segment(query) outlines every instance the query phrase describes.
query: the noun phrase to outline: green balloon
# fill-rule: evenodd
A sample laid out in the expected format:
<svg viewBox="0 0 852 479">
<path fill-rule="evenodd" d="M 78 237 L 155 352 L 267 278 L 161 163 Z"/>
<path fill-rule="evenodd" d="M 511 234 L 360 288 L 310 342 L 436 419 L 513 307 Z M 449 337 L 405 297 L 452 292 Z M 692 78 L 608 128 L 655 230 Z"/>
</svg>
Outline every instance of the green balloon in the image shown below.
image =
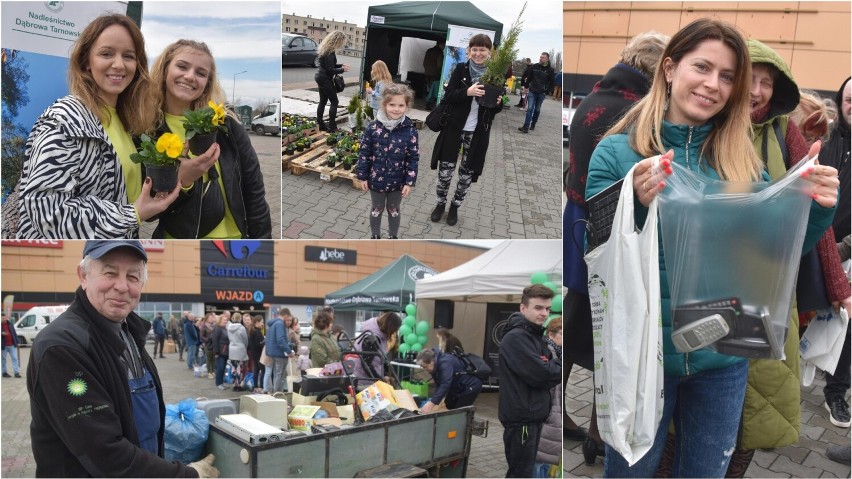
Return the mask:
<svg viewBox="0 0 852 479">
<path fill-rule="evenodd" d="M 417 341 L 421 346 L 425 346 L 428 341 L 428 340 L 427 336 L 423 335 L 418 335 L 417 337 Z"/>
<path fill-rule="evenodd" d="M 414 316 L 416 311 L 416 307 L 415 304 L 411 303 L 405 307 L 405 312 L 406 312 L 408 316 Z"/>
<path fill-rule="evenodd" d="M 421 321 L 417 322 L 414 330 L 417 335 L 425 335 L 428 333 L 429 329 L 429 323 L 425 321 L 421 320 Z"/>
<path fill-rule="evenodd" d="M 561 295 L 557 295 L 552 299 L 551 306 L 551 312 L 561 313 L 562 311 L 562 297 Z"/>
<path fill-rule="evenodd" d="M 413 316 L 406 316 L 403 321 L 403 324 L 408 326 L 413 329 L 415 327 L 416 321 L 415 317 Z"/>
<path fill-rule="evenodd" d="M 411 333 L 407 335 L 406 334 L 404 342 L 409 344 L 410 345 L 417 343 L 417 335 L 413 333 Z"/>
<path fill-rule="evenodd" d="M 402 325 L 399 330 L 398 334 L 400 338 L 405 338 L 405 337 L 413 332 L 412 328 L 406 325 Z"/>
<path fill-rule="evenodd" d="M 531 276 L 530 280 L 531 284 L 542 284 L 548 281 L 549 279 L 546 273 L 544 272 L 536 272 L 531 275 Z"/>
<path fill-rule="evenodd" d="M 410 351 L 415 352 L 419 352 L 422 350 L 422 346 L 418 343 L 417 344 L 416 342 L 412 344 L 410 348 Z"/>
<path fill-rule="evenodd" d="M 549 281 L 546 282 L 544 282 L 543 285 L 548 288 L 555 292 L 558 292 L 559 288 L 560 287 L 553 282 Z"/>
<path fill-rule="evenodd" d="M 399 350 L 400 354 L 404 354 L 410 351 L 410 345 L 406 343 L 404 343 L 399 345 Z"/>
</svg>

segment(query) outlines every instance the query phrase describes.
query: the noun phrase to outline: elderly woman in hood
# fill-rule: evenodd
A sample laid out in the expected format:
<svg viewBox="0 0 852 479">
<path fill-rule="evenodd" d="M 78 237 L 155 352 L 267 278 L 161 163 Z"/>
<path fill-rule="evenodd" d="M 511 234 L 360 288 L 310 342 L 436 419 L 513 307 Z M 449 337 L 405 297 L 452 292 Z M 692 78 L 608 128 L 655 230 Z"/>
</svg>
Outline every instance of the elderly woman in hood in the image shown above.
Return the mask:
<svg viewBox="0 0 852 479">
<path fill-rule="evenodd" d="M 775 448 L 798 443 L 800 416 L 799 362 L 798 347 L 798 310 L 805 311 L 818 308 L 809 297 L 814 295 L 805 291 L 815 281 L 806 281 L 800 276 L 797 301 L 799 306 L 792 308 L 785 350 L 786 360 L 751 360 L 739 442 L 730 462 L 727 477 L 743 477 L 756 448 Z M 808 144 L 795 122 L 790 120 L 789 115 L 799 104 L 800 92 L 786 63 L 774 50 L 757 40 L 749 39 L 748 44 L 752 65 L 752 82 L 750 92 L 751 118 L 754 131 L 754 146 L 772 180 L 782 177 L 787 170 L 808 154 Z M 817 244 L 812 257 L 819 279 L 824 279 L 824 307 L 849 303 L 850 289 L 837 254 L 833 231 L 830 227 Z M 803 258 L 803 270 L 809 257 L 807 253 Z"/>
</svg>

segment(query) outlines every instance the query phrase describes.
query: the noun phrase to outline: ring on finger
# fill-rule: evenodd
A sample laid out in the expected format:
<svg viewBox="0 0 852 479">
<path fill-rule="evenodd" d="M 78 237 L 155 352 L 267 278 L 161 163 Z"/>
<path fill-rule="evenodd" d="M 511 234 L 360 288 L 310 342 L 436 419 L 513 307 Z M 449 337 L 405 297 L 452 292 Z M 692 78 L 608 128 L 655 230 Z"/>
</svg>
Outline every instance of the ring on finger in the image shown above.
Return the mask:
<svg viewBox="0 0 852 479">
<path fill-rule="evenodd" d="M 648 180 L 644 180 L 642 185 L 644 193 L 648 191 L 647 183 L 646 185 L 647 181 Z"/>
</svg>

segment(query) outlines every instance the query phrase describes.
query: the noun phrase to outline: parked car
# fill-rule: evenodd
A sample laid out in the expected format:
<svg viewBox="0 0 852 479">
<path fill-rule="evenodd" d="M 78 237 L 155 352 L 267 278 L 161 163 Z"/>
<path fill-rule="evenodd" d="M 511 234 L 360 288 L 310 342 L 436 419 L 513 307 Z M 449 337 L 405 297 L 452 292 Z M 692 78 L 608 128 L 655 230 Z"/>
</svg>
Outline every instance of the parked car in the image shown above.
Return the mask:
<svg viewBox="0 0 852 479">
<path fill-rule="evenodd" d="M 304 36 L 287 33 L 282 33 L 282 65 L 308 65 L 313 67 L 317 67 L 317 43 L 313 40 Z"/>
<path fill-rule="evenodd" d="M 309 321 L 299 321 L 300 333 L 300 337 L 303 339 L 309 339 L 312 331 L 312 323 Z"/>
</svg>

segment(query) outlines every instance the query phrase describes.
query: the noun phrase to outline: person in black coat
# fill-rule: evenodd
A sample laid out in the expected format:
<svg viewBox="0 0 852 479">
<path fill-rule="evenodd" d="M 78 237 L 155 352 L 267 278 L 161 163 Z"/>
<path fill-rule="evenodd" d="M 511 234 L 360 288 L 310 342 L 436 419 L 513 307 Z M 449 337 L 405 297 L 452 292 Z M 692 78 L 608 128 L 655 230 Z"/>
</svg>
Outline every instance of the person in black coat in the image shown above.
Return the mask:
<svg viewBox="0 0 852 479">
<path fill-rule="evenodd" d="M 332 132 L 337 131 L 336 119 L 338 104 L 337 92 L 332 80 L 335 75 L 350 71 L 349 65 L 337 63 L 335 51 L 346 44 L 346 35 L 340 31 L 335 31 L 326 36 L 321 42 L 318 49 L 318 69 L 314 76 L 319 89 L 320 99 L 317 110 L 317 120 L 320 130 Z M 327 102 L 330 103 L 329 118 L 328 126 L 322 119 Z"/>
<path fill-rule="evenodd" d="M 587 286 L 588 274 L 582 251 L 575 245 L 583 245 L 585 230 L 578 221 L 586 219 L 585 202 L 586 177 L 591 156 L 597 144 L 607 130 L 637 101 L 647 94 L 658 62 L 668 42 L 668 37 L 655 32 L 648 32 L 636 35 L 622 51 L 619 61 L 595 85 L 592 91 L 580 104 L 575 112 L 570 126 L 569 165 L 568 177 L 565 183 L 567 199 L 564 215 L 564 229 L 574 239 L 564 241 L 564 256 L 568 291 L 564 301 L 566 324 L 565 346 L 566 382 L 574 364 L 593 371 L 593 353 L 590 305 Z M 588 434 L 563 411 L 563 435 L 566 440 L 584 441 L 583 448 L 586 464 L 593 465 L 596 457 L 603 455 L 604 447 L 597 428 L 597 415 L 593 412 Z"/>
<path fill-rule="evenodd" d="M 447 123 L 439 134 L 434 147 L 430 167 L 439 170 L 436 189 L 437 203 L 431 215 L 431 222 L 439 222 L 446 208 L 448 192 L 461 147 L 461 155 L 456 192 L 452 200 L 447 218 L 447 224 L 451 226 L 457 224 L 457 211 L 463 201 L 472 182 L 476 182 L 482 173 L 489 142 L 490 131 L 494 116 L 502 110 L 502 99 L 498 99 L 496 108 L 486 108 L 476 103 L 476 98 L 485 95 L 484 86 L 477 81 L 485 71 L 485 64 L 489 57 L 492 44 L 491 39 L 482 33 L 471 37 L 467 50 L 468 62 L 459 64 L 455 67 L 444 93 L 445 100 L 451 109 Z"/>
<path fill-rule="evenodd" d="M 182 160 L 179 170 L 179 179 L 182 187 L 180 196 L 159 218 L 159 223 L 154 233 L 154 238 L 210 238 L 214 239 L 271 238 L 272 232 L 270 209 L 265 197 L 265 189 L 258 159 L 243 125 L 229 110 L 224 119 L 225 131 L 218 131 L 217 141 L 203 154 Z M 152 81 L 157 92 L 157 106 L 162 113 L 157 134 L 172 132 L 185 141 L 186 133 L 183 126 L 183 111 L 207 107 L 209 102 L 221 104 L 225 96 L 216 78 L 216 64 L 206 43 L 189 40 L 178 40 L 165 48 L 152 69 Z"/>
<path fill-rule="evenodd" d="M 551 412 L 551 389 L 562 380 L 562 360 L 551 353 L 543 336 L 545 331 L 544 324 L 547 319 L 554 292 L 542 284 L 534 284 L 524 289 L 519 312 L 513 313 L 505 326 L 499 350 L 500 358 L 500 379 L 498 417 L 504 428 L 503 439 L 508 470 L 505 477 L 533 477 L 533 468 L 543 425 Z"/>
<path fill-rule="evenodd" d="M 546 52 L 542 52 L 539 63 L 532 65 L 526 69 L 522 78 L 522 88 L 527 92 L 528 106 L 524 124 L 518 129 L 523 133 L 527 133 L 532 130 L 534 130 L 540 114 L 541 105 L 548 94 L 552 91 L 555 78 L 555 73 L 550 63 L 550 55 Z"/>
<path fill-rule="evenodd" d="M 162 384 L 153 360 L 145 349 L 146 336 L 152 325 L 132 311 L 138 306 L 148 276 L 146 251 L 138 240 L 87 241 L 83 249 L 83 259 L 77 269 L 80 284 L 68 309 L 43 329 L 33 343 L 27 371 L 27 388 L 32 416 L 30 432 L 36 477 L 218 477 L 218 471 L 212 467 L 212 455 L 205 460 L 187 465 L 165 459 L 165 408 Z"/>
</svg>

